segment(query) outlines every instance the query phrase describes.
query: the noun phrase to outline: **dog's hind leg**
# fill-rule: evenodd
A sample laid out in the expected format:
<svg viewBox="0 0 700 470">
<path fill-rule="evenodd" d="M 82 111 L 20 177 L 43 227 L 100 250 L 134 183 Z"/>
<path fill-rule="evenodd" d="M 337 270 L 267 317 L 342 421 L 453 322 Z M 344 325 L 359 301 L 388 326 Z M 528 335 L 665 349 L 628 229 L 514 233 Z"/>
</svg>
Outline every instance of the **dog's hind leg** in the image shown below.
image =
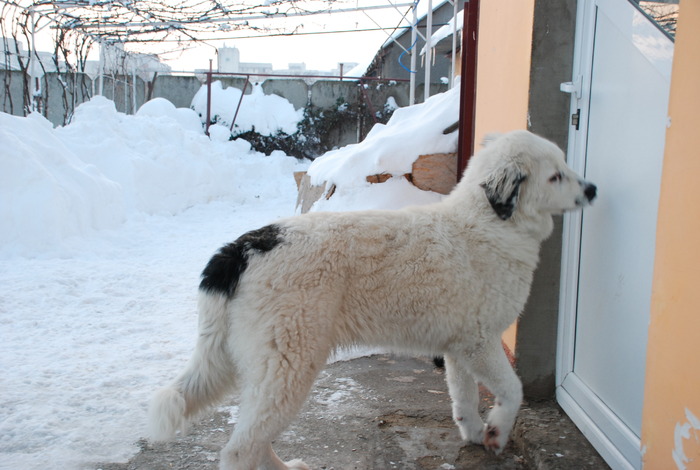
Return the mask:
<svg viewBox="0 0 700 470">
<path fill-rule="evenodd" d="M 478 384 L 473 376 L 469 371 L 464 356 L 454 356 L 449 354 L 445 356 L 446 377 L 450 395 L 452 400 L 453 417 L 460 431 L 462 438 L 469 443 L 482 444 L 484 439 L 485 426 L 478 412 L 479 396 Z"/>
<path fill-rule="evenodd" d="M 305 469 L 309 468 L 302 462 L 297 460 L 285 464 L 273 453 L 270 443 L 293 421 L 308 395 L 318 373 L 325 364 L 329 350 L 320 348 L 316 337 L 310 335 L 303 329 L 295 328 L 281 334 L 276 332 L 273 340 L 266 343 L 258 343 L 264 346 L 251 352 L 251 358 L 255 357 L 257 361 L 242 379 L 245 384 L 241 394 L 239 406 L 239 417 L 231 437 L 221 454 L 221 470 L 252 470 L 261 469 L 272 470 Z M 280 325 L 275 325 L 276 330 L 280 330 Z"/>
<path fill-rule="evenodd" d="M 271 443 L 294 419 L 304 402 L 316 376 L 313 366 L 307 371 L 298 371 L 287 367 L 283 369 L 269 370 L 268 375 L 275 377 L 266 377 L 265 383 L 247 387 L 241 396 L 239 407 L 239 417 L 231 437 L 221 453 L 221 470 L 252 470 L 263 469 L 268 470 L 309 469 L 304 463 L 298 460 L 284 464 L 271 449 Z"/>
<path fill-rule="evenodd" d="M 485 434 L 483 443 L 486 448 L 498 454 L 503 451 L 507 443 L 510 432 L 514 424 L 523 396 L 521 383 L 508 360 L 499 338 L 484 346 L 482 353 L 470 362 L 470 368 L 477 380 L 487 387 L 493 393 L 495 400 L 494 406 L 487 417 Z"/>
</svg>

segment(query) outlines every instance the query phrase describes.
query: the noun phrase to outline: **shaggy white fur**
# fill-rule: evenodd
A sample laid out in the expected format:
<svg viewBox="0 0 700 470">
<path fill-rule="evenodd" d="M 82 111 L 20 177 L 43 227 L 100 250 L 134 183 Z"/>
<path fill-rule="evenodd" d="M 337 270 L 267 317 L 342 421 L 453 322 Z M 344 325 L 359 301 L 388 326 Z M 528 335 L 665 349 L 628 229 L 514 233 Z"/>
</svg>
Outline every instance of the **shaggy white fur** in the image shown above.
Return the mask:
<svg viewBox="0 0 700 470">
<path fill-rule="evenodd" d="M 394 211 L 367 211 L 343 213 L 311 213 L 283 220 L 243 236 L 217 253 L 204 271 L 200 297 L 199 341 L 189 364 L 172 385 L 156 394 L 150 410 L 154 438 L 167 438 L 203 409 L 236 390 L 240 396 L 240 416 L 229 441 L 221 453 L 222 470 L 307 469 L 302 461 L 282 463 L 269 444 L 294 420 L 319 372 L 334 348 L 353 345 L 374 345 L 414 354 L 444 355 L 454 418 L 464 439 L 499 453 L 505 447 L 522 399 L 521 385 L 502 349 L 500 336 L 523 310 L 538 260 L 540 243 L 553 231 L 552 215 L 583 207 L 595 197 L 596 189 L 566 166 L 563 153 L 553 143 L 522 130 L 493 138 L 471 161 L 459 185 L 440 203 Z M 484 423 L 478 414 L 478 381 L 495 394 L 495 405 Z"/>
</svg>

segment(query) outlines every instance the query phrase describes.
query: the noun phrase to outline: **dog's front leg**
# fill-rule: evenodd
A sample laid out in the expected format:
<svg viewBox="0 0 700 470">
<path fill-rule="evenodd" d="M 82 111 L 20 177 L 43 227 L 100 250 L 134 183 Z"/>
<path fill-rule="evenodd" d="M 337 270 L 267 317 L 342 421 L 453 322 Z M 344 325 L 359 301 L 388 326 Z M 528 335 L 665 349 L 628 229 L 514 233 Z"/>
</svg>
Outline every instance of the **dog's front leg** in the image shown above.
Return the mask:
<svg viewBox="0 0 700 470">
<path fill-rule="evenodd" d="M 479 396 L 478 385 L 473 376 L 468 369 L 465 356 L 454 356 L 449 354 L 445 356 L 446 377 L 449 390 L 452 401 L 453 417 L 463 439 L 469 443 L 482 444 L 484 439 L 485 426 L 478 413 Z"/>
<path fill-rule="evenodd" d="M 521 382 L 514 371 L 503 349 L 500 338 L 484 346 L 480 355 L 476 356 L 470 364 L 470 368 L 477 380 L 488 388 L 494 396 L 495 403 L 487 418 L 486 427 L 483 444 L 488 449 L 498 454 L 503 451 L 506 445 L 520 407 L 523 395 Z"/>
</svg>

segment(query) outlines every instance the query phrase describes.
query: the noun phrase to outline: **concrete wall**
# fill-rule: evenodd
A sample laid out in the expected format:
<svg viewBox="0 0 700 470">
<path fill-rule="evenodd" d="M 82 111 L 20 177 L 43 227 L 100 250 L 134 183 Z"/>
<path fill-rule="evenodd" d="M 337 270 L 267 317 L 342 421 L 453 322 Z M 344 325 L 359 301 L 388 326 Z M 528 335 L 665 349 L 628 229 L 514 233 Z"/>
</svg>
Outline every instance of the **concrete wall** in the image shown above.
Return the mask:
<svg viewBox="0 0 700 470">
<path fill-rule="evenodd" d="M 0 111 L 18 116 L 25 116 L 23 93 L 24 86 L 22 74 L 19 72 L 11 72 L 0 70 L 0 83 L 3 87 L 3 92 L 0 103 Z"/>
<path fill-rule="evenodd" d="M 478 145 L 486 134 L 526 128 L 553 141 L 563 149 L 567 148 L 569 109 L 568 95 L 559 92 L 559 83 L 571 80 L 574 40 L 576 0 L 528 0 L 515 3 L 507 0 L 489 0 L 480 2 L 475 139 Z M 525 395 L 530 399 L 554 398 L 555 383 L 559 280 L 561 265 L 561 219 L 556 219 L 554 233 L 542 246 L 540 264 L 536 271 L 529 300 L 518 323 L 504 334 L 504 342 L 515 351 L 517 372 L 523 383 Z"/>
<path fill-rule="evenodd" d="M 560 82 L 571 81 L 576 17 L 576 0 L 535 0 L 534 7 L 528 113 L 528 130 L 554 141 L 561 149 L 567 149 L 569 126 L 569 96 L 559 91 Z M 555 390 L 556 354 L 560 275 L 561 270 L 562 224 L 561 218 L 555 218 L 555 229 L 552 235 L 542 246 L 540 264 L 535 274 L 530 297 L 523 314 L 518 323 L 516 346 L 516 367 L 523 383 L 525 395 L 531 399 L 553 398 Z"/>
<path fill-rule="evenodd" d="M 129 114 L 134 114 L 145 100 L 146 92 L 145 82 L 141 78 L 131 76 L 127 77 L 123 76 L 116 76 L 114 77 L 104 77 L 103 82 L 103 96 L 115 102 L 117 110 Z M 96 81 L 93 85 L 97 95 L 99 85 Z"/>
<path fill-rule="evenodd" d="M 532 36 L 533 0 L 514 2 L 507 0 L 480 1 L 477 75 L 476 82 L 475 151 L 477 151 L 486 134 L 494 132 L 506 132 L 527 127 L 528 107 L 528 93 L 530 77 L 530 43 Z M 514 324 L 503 336 L 504 341 L 511 350 L 516 349 L 516 329 Z"/>
<path fill-rule="evenodd" d="M 700 100 L 698 51 L 700 47 L 700 2 L 683 2 L 680 8 L 674 54 L 669 105 L 669 126 L 667 131 L 662 174 L 657 229 L 655 262 L 648 344 L 642 430 L 643 468 L 651 470 L 660 469 L 700 469 L 700 370 L 698 366 L 698 333 L 700 329 L 700 290 L 697 285 L 700 278 L 700 253 L 697 249 L 697 241 L 700 237 L 700 218 L 698 214 L 700 199 L 700 187 L 697 183 L 700 161 L 697 156 L 700 140 L 698 129 L 697 111 Z"/>
<path fill-rule="evenodd" d="M 201 87 L 204 78 L 202 75 L 200 82 L 200 77 L 184 76 L 158 76 L 153 84 L 153 88 L 152 97 L 162 97 L 167 99 L 178 108 L 189 108 L 194 96 Z"/>
<path fill-rule="evenodd" d="M 44 113 L 51 122 L 59 126 L 69 119 L 75 107 L 90 97 L 92 83 L 86 75 L 61 75 L 59 81 L 59 76 L 53 72 L 44 76 L 41 80 L 41 85 L 43 92 L 42 108 L 47 109 Z M 0 95 L 0 111 L 19 116 L 24 116 L 30 104 L 25 102 L 24 96 L 31 96 L 31 90 L 25 93 L 25 87 L 30 87 L 29 80 L 25 82 L 21 72 L 0 71 L 0 82 L 3 90 Z"/>
<path fill-rule="evenodd" d="M 310 99 L 310 86 L 302 79 L 289 79 L 283 80 L 266 80 L 262 85 L 263 90 L 266 95 L 270 95 L 274 94 L 283 97 L 298 109 L 306 107 Z"/>
<path fill-rule="evenodd" d="M 311 106 L 324 109 L 335 108 L 338 100 L 376 111 L 382 111 L 389 97 L 393 97 L 399 106 L 407 106 L 409 99 L 409 88 L 407 83 L 369 81 L 362 85 L 354 81 L 322 80 L 297 79 L 266 79 L 262 85 L 265 94 L 276 94 L 288 100 L 298 109 Z M 114 101 L 118 111 L 132 114 L 145 102 L 149 87 L 152 88 L 151 98 L 160 97 L 167 99 L 177 107 L 189 107 L 195 94 L 199 91 L 206 79 L 204 75 L 199 74 L 192 76 L 160 75 L 150 84 L 138 77 L 105 77 L 103 81 L 103 95 Z M 55 125 L 64 125 L 70 118 L 75 107 L 98 92 L 98 83 L 83 74 L 58 78 L 56 74 L 49 73 L 42 81 L 47 107 L 47 117 Z M 0 81 L 9 92 L 0 95 L 0 111 L 21 116 L 25 114 L 23 95 L 24 82 L 21 72 L 0 71 Z M 336 147 L 358 142 L 375 123 L 367 114 L 353 122 L 349 122 L 333 130 L 332 134 L 323 138 Z M 224 87 L 234 87 L 243 90 L 247 78 L 227 76 L 214 76 L 215 80 L 221 81 Z M 62 83 L 68 86 L 65 101 Z M 251 93 L 252 86 L 246 86 L 246 93 Z"/>
</svg>

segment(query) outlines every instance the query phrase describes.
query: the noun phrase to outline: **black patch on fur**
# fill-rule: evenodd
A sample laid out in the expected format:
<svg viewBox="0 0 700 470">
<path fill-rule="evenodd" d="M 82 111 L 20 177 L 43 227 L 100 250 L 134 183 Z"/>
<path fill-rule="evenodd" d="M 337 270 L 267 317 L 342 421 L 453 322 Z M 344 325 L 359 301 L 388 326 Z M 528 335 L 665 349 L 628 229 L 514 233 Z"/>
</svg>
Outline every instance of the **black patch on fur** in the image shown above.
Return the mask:
<svg viewBox="0 0 700 470">
<path fill-rule="evenodd" d="M 202 278 L 199 289 L 209 292 L 217 292 L 232 297 L 237 287 L 240 277 L 247 268 L 250 256 L 256 253 L 264 253 L 270 251 L 283 242 L 282 231 L 280 226 L 273 224 L 248 232 L 240 237 L 235 241 L 224 246 L 212 257 L 202 273 Z"/>
<path fill-rule="evenodd" d="M 507 181 L 503 180 L 499 181 L 495 184 L 484 184 L 480 185 L 484 188 L 488 201 L 500 219 L 505 220 L 509 219 L 515 211 L 516 203 L 519 194 L 520 186 L 527 176 L 523 175 L 519 175 L 512 181 Z"/>
</svg>

